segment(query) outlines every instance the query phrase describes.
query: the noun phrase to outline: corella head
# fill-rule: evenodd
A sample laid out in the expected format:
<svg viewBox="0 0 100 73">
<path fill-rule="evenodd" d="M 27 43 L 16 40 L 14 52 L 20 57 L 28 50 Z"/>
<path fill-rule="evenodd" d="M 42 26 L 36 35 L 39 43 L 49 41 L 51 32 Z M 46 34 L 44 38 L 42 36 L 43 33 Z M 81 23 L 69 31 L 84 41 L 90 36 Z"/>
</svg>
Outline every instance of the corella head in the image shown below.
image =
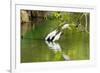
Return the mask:
<svg viewBox="0 0 100 73">
<path fill-rule="evenodd" d="M 69 24 L 65 24 L 60 28 L 63 30 L 67 28 L 71 30 L 71 26 L 70 28 Z"/>
</svg>

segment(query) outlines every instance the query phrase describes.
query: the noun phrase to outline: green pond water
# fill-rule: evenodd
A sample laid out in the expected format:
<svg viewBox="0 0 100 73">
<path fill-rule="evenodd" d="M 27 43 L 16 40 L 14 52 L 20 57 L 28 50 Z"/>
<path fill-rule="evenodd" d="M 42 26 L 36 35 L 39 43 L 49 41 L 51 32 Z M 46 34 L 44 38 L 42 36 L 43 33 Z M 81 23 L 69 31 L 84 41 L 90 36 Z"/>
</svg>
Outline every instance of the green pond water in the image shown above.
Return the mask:
<svg viewBox="0 0 100 73">
<path fill-rule="evenodd" d="M 60 41 L 56 42 L 55 43 L 59 44 L 60 48 L 59 50 L 59 46 L 57 51 L 54 47 L 49 47 L 48 44 L 46 44 L 45 40 L 35 40 L 27 38 L 22 40 L 21 45 L 22 45 L 21 50 L 21 61 L 22 63 L 31 62 L 39 62 L 54 61 L 66 61 L 66 59 L 64 59 L 63 54 L 67 56 L 68 57 L 68 61 L 73 60 L 88 60 L 89 58 L 89 41 L 88 34 L 78 32 L 78 33 L 68 36 L 65 40 Z"/>
<path fill-rule="evenodd" d="M 85 32 L 75 31 L 66 30 L 64 34 L 61 37 L 59 41 L 53 42 L 46 42 L 44 39 L 46 35 L 58 26 L 59 25 L 53 25 L 55 24 L 59 24 L 56 22 L 50 21 L 49 20 L 47 24 L 47 22 L 40 23 L 42 24 L 38 26 L 40 27 L 36 27 L 36 29 L 35 29 L 30 32 L 28 32 L 26 36 L 24 37 L 26 38 L 21 39 L 21 63 L 39 62 L 44 62 L 59 61 L 66 61 L 81 60 L 89 60 L 90 51 L 89 44 L 89 33 Z"/>
</svg>

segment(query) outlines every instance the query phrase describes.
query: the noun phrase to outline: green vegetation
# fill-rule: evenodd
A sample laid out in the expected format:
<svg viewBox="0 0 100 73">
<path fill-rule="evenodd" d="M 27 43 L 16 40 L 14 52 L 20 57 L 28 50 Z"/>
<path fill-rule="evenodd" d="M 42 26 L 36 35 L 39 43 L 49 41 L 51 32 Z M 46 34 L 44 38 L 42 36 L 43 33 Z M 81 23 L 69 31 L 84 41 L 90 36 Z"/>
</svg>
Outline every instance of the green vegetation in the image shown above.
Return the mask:
<svg viewBox="0 0 100 73">
<path fill-rule="evenodd" d="M 31 62 L 38 62 L 55 61 L 64 61 L 62 54 L 63 53 L 69 56 L 70 58 L 70 60 L 88 60 L 89 58 L 89 49 L 90 51 L 89 44 L 89 25 L 90 27 L 89 19 L 90 21 L 89 17 L 90 17 L 89 13 L 73 12 L 62 12 L 58 11 L 53 12 L 43 11 L 37 11 L 25 10 L 27 11 L 26 14 L 27 21 L 26 23 L 25 18 L 22 22 L 23 17 L 21 14 L 21 36 L 24 38 L 21 38 L 21 61 L 22 63 Z M 64 30 L 64 32 L 59 41 L 55 41 L 58 42 L 61 48 L 61 51 L 54 52 L 54 50 L 50 49 L 46 43 L 45 44 L 45 40 L 44 40 L 47 35 L 47 34 L 51 32 L 57 28 L 64 22 L 70 24 L 72 30 L 67 30 L 69 29 Z M 25 17 L 25 14 L 24 15 Z"/>
</svg>

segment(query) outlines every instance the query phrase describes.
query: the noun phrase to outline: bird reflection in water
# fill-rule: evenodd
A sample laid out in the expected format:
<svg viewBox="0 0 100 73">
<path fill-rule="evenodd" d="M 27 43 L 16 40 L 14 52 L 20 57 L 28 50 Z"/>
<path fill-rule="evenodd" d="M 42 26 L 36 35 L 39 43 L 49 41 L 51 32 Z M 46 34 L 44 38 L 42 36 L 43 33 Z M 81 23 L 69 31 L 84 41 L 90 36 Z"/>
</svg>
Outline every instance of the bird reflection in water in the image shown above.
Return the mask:
<svg viewBox="0 0 100 73">
<path fill-rule="evenodd" d="M 50 49 L 52 49 L 56 55 L 58 51 L 59 53 L 60 51 L 62 58 L 63 56 L 63 59 L 67 61 L 70 60 L 69 56 L 64 53 L 61 48 L 60 44 L 56 42 L 52 42 L 46 41 L 45 42 L 49 48 Z"/>
</svg>

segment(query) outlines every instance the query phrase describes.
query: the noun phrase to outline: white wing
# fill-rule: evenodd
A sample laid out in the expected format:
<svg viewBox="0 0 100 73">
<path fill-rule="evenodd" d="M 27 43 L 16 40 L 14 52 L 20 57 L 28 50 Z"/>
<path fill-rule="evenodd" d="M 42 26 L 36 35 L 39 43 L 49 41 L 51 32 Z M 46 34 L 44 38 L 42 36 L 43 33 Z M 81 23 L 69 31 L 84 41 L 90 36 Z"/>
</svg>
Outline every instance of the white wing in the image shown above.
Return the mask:
<svg viewBox="0 0 100 73">
<path fill-rule="evenodd" d="M 46 36 L 45 40 L 47 40 L 48 38 L 52 39 L 51 38 L 56 35 L 57 31 L 58 30 L 55 30 L 51 32 Z"/>
<path fill-rule="evenodd" d="M 59 32 L 55 37 L 53 41 L 59 40 L 60 36 L 61 36 L 62 32 Z"/>
</svg>

